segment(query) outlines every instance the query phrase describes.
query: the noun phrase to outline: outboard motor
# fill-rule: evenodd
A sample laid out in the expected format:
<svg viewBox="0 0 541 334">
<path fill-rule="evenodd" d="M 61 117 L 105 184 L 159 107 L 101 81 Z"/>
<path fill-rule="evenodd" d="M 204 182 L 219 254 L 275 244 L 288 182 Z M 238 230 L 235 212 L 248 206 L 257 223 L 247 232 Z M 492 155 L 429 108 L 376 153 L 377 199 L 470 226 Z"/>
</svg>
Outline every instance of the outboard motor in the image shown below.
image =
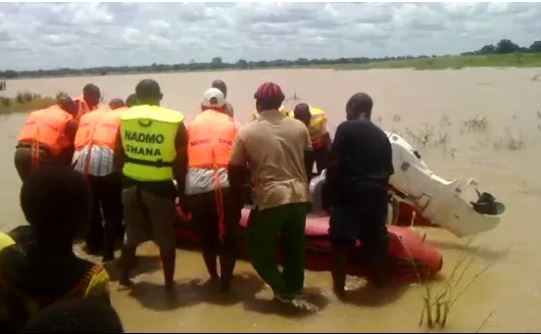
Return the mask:
<svg viewBox="0 0 541 334">
<path fill-rule="evenodd" d="M 480 193 L 476 188 L 478 184 L 477 180 L 471 178 L 464 180 L 459 179 L 450 181 L 443 179 L 432 172 L 421 158 L 420 154 L 410 146 L 408 142 L 395 133 L 387 133 L 392 147 L 394 173 L 390 179 L 390 190 L 392 197 L 392 203 L 389 211 L 388 224 L 396 224 L 405 220 L 400 218 L 409 217 L 414 212 L 413 224 L 426 225 L 437 225 L 448 230 L 459 237 L 475 234 L 493 229 L 498 225 L 505 210 L 505 206 L 496 200 L 491 193 Z M 310 183 L 310 190 L 312 194 L 312 215 L 326 215 L 322 203 L 322 190 L 325 180 L 326 170 L 321 175 L 314 177 Z M 465 198 L 466 192 L 473 187 L 479 198 L 475 201 L 469 201 Z M 408 226 L 411 221 L 406 218 Z"/>
<path fill-rule="evenodd" d="M 493 195 L 486 193 L 481 194 L 475 189 L 479 198 L 475 203 L 464 198 L 464 194 L 469 188 L 478 186 L 477 180 L 470 178 L 466 180 L 457 180 L 448 181 L 434 174 L 421 158 L 418 152 L 411 147 L 403 138 L 396 134 L 386 132 L 391 143 L 395 174 L 391 176 L 390 183 L 394 201 L 410 204 L 416 213 L 427 219 L 433 224 L 438 225 L 450 231 L 457 236 L 460 237 L 490 230 L 497 226 L 505 209 L 504 205 L 496 201 Z"/>
</svg>

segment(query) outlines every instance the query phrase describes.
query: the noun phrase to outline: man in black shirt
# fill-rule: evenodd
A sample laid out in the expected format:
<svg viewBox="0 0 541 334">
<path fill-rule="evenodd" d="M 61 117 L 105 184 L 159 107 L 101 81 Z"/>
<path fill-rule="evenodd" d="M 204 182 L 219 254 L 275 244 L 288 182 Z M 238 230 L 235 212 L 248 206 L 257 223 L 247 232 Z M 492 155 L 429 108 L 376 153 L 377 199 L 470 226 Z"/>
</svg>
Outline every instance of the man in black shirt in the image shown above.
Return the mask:
<svg viewBox="0 0 541 334">
<path fill-rule="evenodd" d="M 326 181 L 325 200 L 331 208 L 330 235 L 333 246 L 333 263 L 332 272 L 335 291 L 340 295 L 344 292 L 348 249 L 359 239 L 362 243 L 369 270 L 369 280 L 379 286 L 383 285 L 387 279 L 387 261 L 388 245 L 386 223 L 388 204 L 387 190 L 389 177 L 393 173 L 391 145 L 385 133 L 370 121 L 373 103 L 371 97 L 364 93 L 357 93 L 350 98 L 346 105 L 347 120 L 338 127 L 332 147 Z"/>
</svg>

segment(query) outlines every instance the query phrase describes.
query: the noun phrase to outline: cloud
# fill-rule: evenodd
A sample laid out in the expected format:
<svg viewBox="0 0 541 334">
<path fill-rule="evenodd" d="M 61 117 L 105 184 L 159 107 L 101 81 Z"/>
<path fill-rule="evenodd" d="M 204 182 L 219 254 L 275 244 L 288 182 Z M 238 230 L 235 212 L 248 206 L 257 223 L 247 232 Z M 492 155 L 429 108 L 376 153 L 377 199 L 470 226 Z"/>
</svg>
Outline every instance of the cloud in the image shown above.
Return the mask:
<svg viewBox="0 0 541 334">
<path fill-rule="evenodd" d="M 0 42 L 8 42 L 13 40 L 13 38 L 10 33 L 4 30 L 0 30 Z"/>
<path fill-rule="evenodd" d="M 374 57 L 404 55 L 460 53 L 477 49 L 484 45 L 508 38 L 523 46 L 528 46 L 536 39 L 541 28 L 541 5 L 526 3 L 0 3 L 0 55 L 2 59 L 0 69 L 27 69 L 69 67 L 138 65 L 155 63 L 172 63 L 209 60 L 218 55 L 228 62 L 235 62 L 239 59 L 256 60 L 310 58 Z"/>
</svg>

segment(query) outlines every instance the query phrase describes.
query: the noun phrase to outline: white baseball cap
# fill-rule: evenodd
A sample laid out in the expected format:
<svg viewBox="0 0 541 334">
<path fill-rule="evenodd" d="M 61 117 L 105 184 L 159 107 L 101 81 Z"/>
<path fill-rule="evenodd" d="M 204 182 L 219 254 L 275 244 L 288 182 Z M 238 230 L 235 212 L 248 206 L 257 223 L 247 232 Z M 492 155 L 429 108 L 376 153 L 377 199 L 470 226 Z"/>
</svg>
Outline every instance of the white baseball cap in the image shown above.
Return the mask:
<svg viewBox="0 0 541 334">
<path fill-rule="evenodd" d="M 209 88 L 211 89 L 206 90 L 203 96 L 203 101 L 202 105 L 205 107 L 216 107 L 220 108 L 224 106 L 225 104 L 225 98 L 222 92 L 218 89 L 214 88 Z"/>
</svg>

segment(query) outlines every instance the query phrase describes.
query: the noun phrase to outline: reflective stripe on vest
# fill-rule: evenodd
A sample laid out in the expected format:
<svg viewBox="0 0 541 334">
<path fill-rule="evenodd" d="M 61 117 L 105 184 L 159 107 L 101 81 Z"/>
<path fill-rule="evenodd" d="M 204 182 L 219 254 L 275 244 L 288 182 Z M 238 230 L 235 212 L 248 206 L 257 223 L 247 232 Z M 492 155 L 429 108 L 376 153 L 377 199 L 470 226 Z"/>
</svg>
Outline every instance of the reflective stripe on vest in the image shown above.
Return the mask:
<svg viewBox="0 0 541 334">
<path fill-rule="evenodd" d="M 188 163 L 189 167 L 211 169 L 215 167 L 227 167 L 232 149 L 233 142 L 238 130 L 234 120 L 228 115 L 222 112 L 211 110 L 207 110 L 198 113 L 188 125 Z"/>
<path fill-rule="evenodd" d="M 62 150 L 70 146 L 71 144 L 65 134 L 65 130 L 67 125 L 73 118 L 70 114 L 61 109 L 58 105 L 54 105 L 48 108 L 32 112 L 27 118 L 18 136 L 18 142 L 27 143 L 39 143 L 39 145 L 48 149 L 52 155 L 56 155 L 60 154 Z"/>
<path fill-rule="evenodd" d="M 75 139 L 75 148 L 77 149 L 89 145 L 93 145 L 105 147 L 115 150 L 118 144 L 118 134 L 120 127 L 120 115 L 124 108 L 112 110 L 108 107 L 103 107 L 86 114 L 81 117 Z"/>
<path fill-rule="evenodd" d="M 140 181 L 164 181 L 173 179 L 173 175 L 172 164 L 176 156 L 175 140 L 179 125 L 183 120 L 183 115 L 179 112 L 157 106 L 143 105 L 138 105 L 121 112 L 121 133 L 122 145 L 127 156 L 127 160 L 123 168 L 123 174 L 132 179 Z"/>
</svg>

